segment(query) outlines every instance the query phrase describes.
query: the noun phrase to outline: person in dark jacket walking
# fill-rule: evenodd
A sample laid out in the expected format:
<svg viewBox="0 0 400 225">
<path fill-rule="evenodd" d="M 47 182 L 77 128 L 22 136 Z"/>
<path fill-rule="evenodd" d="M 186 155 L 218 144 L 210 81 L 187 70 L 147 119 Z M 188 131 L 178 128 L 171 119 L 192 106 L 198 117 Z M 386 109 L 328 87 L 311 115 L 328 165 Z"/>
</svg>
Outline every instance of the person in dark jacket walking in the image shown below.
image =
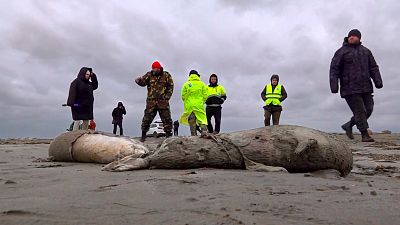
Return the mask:
<svg viewBox="0 0 400 225">
<path fill-rule="evenodd" d="M 79 72 L 77 78 L 71 83 L 68 96 L 67 105 L 71 107 L 72 115 L 74 122 L 73 131 L 79 130 L 79 124 L 81 120 L 83 121 L 82 126 L 82 130 L 87 130 L 89 125 L 89 120 L 93 120 L 93 110 L 94 98 L 93 91 L 98 88 L 98 82 L 97 77 L 95 73 L 93 73 L 92 68 L 82 67 Z"/>
<path fill-rule="evenodd" d="M 226 94 L 225 88 L 221 85 L 218 84 L 218 78 L 216 74 L 212 74 L 209 79 L 208 92 L 208 96 L 206 102 L 206 111 L 208 126 L 207 124 L 208 132 L 210 133 L 217 134 L 220 132 L 221 116 L 222 106 L 221 106 L 225 101 L 227 97 Z M 212 126 L 211 119 L 213 117 L 214 117 L 215 123 L 215 129 L 213 129 L 213 124 Z"/>
<path fill-rule="evenodd" d="M 338 93 L 340 84 L 340 96 L 345 99 L 353 114 L 352 118 L 346 123 L 342 125 L 342 130 L 343 128 L 350 139 L 354 139 L 352 128 L 355 124 L 361 133 L 363 142 L 373 142 L 374 140 L 369 135 L 367 130 L 369 127 L 367 120 L 372 113 L 374 104 L 373 95 L 373 88 L 371 78 L 374 83 L 375 87 L 379 89 L 383 87 L 383 83 L 378 66 L 370 50 L 361 44 L 361 31 L 354 29 L 349 32 L 348 36 L 344 38 L 343 46 L 335 52 L 330 65 L 330 87 L 332 93 Z"/>
<path fill-rule="evenodd" d="M 279 122 L 282 109 L 281 102 L 283 102 L 287 97 L 287 93 L 283 85 L 279 84 L 279 76 L 275 74 L 270 77 L 271 83 L 267 84 L 261 93 L 261 97 L 265 103 L 264 110 L 264 125 L 266 126 L 270 126 L 271 114 L 272 116 L 273 125 L 279 125 Z"/>
<path fill-rule="evenodd" d="M 179 126 L 179 122 L 177 119 L 176 122 L 175 120 L 173 124 L 174 136 L 178 136 Z"/>
<path fill-rule="evenodd" d="M 123 136 L 123 128 L 122 123 L 123 119 L 123 115 L 126 115 L 126 110 L 122 102 L 118 102 L 118 104 L 116 108 L 115 107 L 112 113 L 113 120 L 112 122 L 114 126 L 113 130 L 113 134 L 116 134 L 117 128 L 117 126 L 119 126 L 120 134 L 120 136 Z"/>
</svg>

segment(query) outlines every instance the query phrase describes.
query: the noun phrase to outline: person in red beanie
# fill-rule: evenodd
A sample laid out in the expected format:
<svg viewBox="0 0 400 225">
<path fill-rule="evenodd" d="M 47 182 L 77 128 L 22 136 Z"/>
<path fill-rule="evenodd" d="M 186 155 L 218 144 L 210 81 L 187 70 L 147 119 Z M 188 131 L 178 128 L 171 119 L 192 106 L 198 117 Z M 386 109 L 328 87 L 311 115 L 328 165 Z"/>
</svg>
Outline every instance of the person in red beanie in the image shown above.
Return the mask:
<svg viewBox="0 0 400 225">
<path fill-rule="evenodd" d="M 141 129 L 142 129 L 141 142 L 145 141 L 147 133 L 153 120 L 158 112 L 164 126 L 164 130 L 166 134 L 166 138 L 172 136 L 172 122 L 169 101 L 173 93 L 174 85 L 172 77 L 167 71 L 165 71 L 159 62 L 155 61 L 152 65 L 152 70 L 148 72 L 144 75 L 135 79 L 135 81 L 138 85 L 143 87 L 147 85 L 147 93 L 146 108 L 144 112 L 144 116 L 142 120 Z"/>
</svg>

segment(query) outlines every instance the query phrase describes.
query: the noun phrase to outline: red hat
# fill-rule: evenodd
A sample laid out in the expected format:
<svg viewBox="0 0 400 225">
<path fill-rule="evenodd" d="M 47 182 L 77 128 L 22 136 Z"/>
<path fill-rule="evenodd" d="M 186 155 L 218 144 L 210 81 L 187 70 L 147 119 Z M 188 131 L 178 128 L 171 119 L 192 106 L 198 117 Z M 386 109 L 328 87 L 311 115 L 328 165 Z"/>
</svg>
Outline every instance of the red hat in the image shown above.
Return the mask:
<svg viewBox="0 0 400 225">
<path fill-rule="evenodd" d="M 153 61 L 152 68 L 153 69 L 161 69 L 162 68 L 161 64 L 157 61 L 155 61 L 154 63 Z"/>
</svg>

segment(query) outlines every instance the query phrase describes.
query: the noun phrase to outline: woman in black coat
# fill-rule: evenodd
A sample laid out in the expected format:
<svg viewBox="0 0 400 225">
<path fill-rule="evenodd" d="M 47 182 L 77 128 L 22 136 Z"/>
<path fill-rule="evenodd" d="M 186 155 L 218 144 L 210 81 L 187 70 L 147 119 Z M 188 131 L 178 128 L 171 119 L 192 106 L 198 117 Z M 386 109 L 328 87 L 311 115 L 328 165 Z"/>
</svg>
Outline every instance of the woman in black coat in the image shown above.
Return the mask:
<svg viewBox="0 0 400 225">
<path fill-rule="evenodd" d="M 74 131 L 79 129 L 79 123 L 81 119 L 83 121 L 82 128 L 86 130 L 88 129 L 89 120 L 93 120 L 93 108 L 94 98 L 93 91 L 98 88 L 98 83 L 96 75 L 92 72 L 92 68 L 82 67 L 79 72 L 77 78 L 71 83 L 68 96 L 67 105 L 71 107 L 72 115 L 74 121 L 74 125 L 73 129 Z"/>
</svg>

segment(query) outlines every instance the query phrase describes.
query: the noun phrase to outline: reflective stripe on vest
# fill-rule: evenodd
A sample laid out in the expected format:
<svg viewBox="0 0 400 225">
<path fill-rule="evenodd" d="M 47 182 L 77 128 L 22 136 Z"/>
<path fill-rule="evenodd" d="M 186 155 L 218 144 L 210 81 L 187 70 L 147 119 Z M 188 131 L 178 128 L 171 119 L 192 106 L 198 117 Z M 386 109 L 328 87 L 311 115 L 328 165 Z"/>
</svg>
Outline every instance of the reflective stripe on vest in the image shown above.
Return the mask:
<svg viewBox="0 0 400 225">
<path fill-rule="evenodd" d="M 281 103 L 279 99 L 282 97 L 281 93 L 281 89 L 282 85 L 278 84 L 275 88 L 273 92 L 272 90 L 272 86 L 271 84 L 267 84 L 266 87 L 266 93 L 265 97 L 267 98 L 265 102 L 265 105 L 269 105 L 272 103 L 273 105 L 277 105 L 277 106 L 281 105 Z"/>
</svg>

